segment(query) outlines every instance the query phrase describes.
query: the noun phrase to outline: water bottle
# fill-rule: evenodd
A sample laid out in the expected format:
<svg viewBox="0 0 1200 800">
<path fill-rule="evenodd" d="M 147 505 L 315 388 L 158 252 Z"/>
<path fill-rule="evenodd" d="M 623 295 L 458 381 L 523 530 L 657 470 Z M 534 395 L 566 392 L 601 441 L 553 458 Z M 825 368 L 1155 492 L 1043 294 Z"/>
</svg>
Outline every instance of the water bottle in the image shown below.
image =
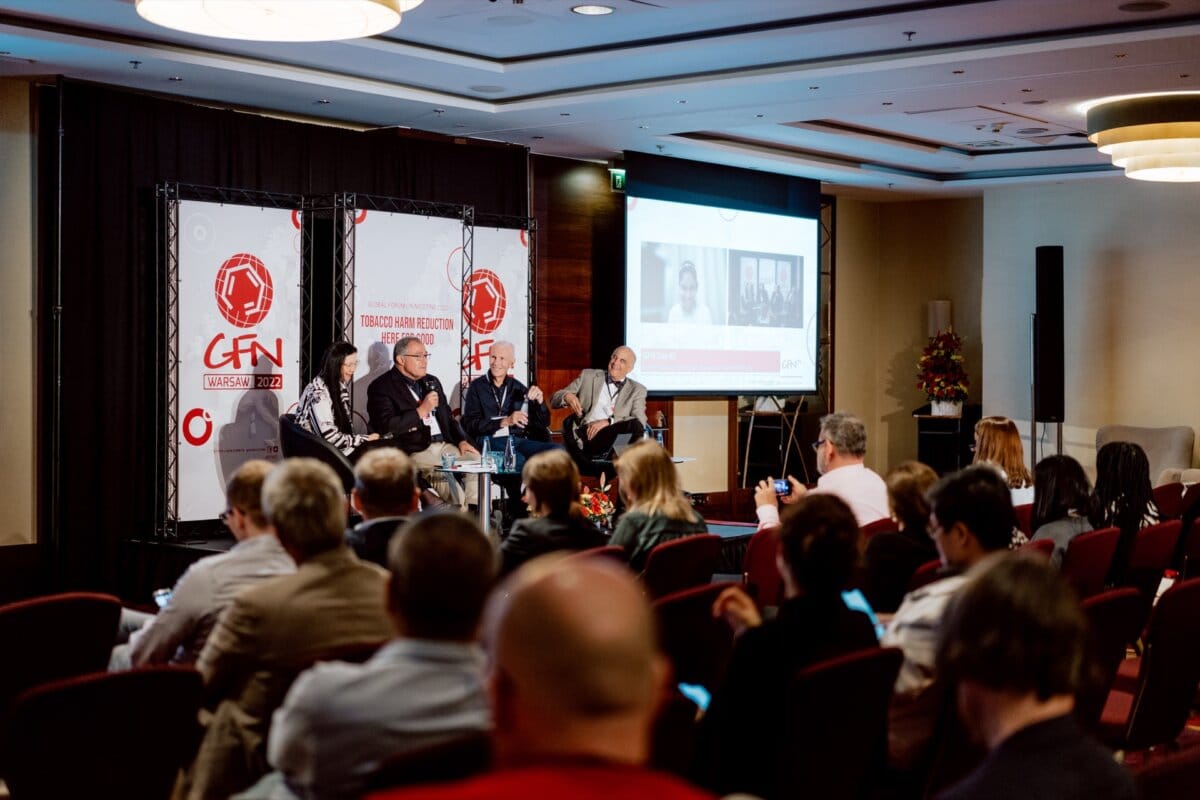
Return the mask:
<svg viewBox="0 0 1200 800">
<path fill-rule="evenodd" d="M 664 433 L 661 429 L 656 432 L 656 440 L 658 445 L 665 448 Z"/>
<path fill-rule="evenodd" d="M 485 436 L 482 441 L 481 454 L 481 466 L 486 470 L 490 470 L 490 463 L 491 437 Z"/>
<path fill-rule="evenodd" d="M 528 418 L 529 408 L 529 404 L 528 399 L 524 399 L 521 404 L 519 411 L 523 414 Z M 515 425 L 514 427 L 520 430 L 524 430 L 526 426 L 524 425 Z"/>
<path fill-rule="evenodd" d="M 506 439 L 505 447 L 503 455 L 503 470 L 506 472 L 516 472 L 516 457 L 515 448 L 513 440 L 514 437 L 510 435 Z"/>
</svg>

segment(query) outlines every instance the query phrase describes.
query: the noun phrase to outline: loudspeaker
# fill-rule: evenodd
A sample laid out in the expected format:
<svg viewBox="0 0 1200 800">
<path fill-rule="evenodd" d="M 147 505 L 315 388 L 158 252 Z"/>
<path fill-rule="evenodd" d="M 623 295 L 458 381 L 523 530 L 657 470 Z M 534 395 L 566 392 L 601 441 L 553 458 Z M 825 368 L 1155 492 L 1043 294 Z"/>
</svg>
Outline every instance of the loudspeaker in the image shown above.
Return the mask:
<svg viewBox="0 0 1200 800">
<path fill-rule="evenodd" d="M 1033 348 L 1034 420 L 1041 422 L 1062 422 L 1064 418 L 1064 319 L 1063 246 L 1041 246 L 1036 248 L 1036 312 L 1033 335 Z"/>
</svg>

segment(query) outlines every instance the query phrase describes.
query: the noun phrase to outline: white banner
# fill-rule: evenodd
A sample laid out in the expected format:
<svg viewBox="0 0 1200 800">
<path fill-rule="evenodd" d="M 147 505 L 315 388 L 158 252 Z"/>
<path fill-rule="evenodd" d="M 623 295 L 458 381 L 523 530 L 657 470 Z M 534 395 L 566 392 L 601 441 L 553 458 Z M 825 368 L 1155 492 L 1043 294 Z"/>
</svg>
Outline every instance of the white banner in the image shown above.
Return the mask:
<svg viewBox="0 0 1200 800">
<path fill-rule="evenodd" d="M 280 460 L 278 418 L 299 394 L 301 242 L 298 211 L 181 200 L 178 209 L 179 336 L 178 395 L 179 420 L 178 463 L 178 517 L 180 521 L 213 520 L 225 507 L 224 488 L 228 477 L 245 461 L 256 458 Z"/>
<path fill-rule="evenodd" d="M 472 351 L 470 371 L 476 377 L 488 369 L 487 354 L 493 342 L 502 340 L 513 342 L 517 360 L 510 373 L 528 386 L 528 319 L 530 311 L 528 290 L 529 252 L 526 230 L 520 229 L 476 228 L 474 232 L 473 270 L 466 308 L 472 333 Z"/>
</svg>

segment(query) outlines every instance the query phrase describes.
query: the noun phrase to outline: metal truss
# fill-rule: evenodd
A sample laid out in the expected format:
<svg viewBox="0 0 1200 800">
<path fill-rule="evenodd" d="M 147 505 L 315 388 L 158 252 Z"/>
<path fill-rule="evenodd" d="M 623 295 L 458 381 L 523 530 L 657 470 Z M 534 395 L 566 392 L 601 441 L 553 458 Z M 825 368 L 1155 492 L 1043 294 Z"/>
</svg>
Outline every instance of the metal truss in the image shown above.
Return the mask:
<svg viewBox="0 0 1200 800">
<path fill-rule="evenodd" d="M 533 385 L 536 372 L 536 317 L 537 285 L 536 279 L 537 261 L 537 222 L 535 218 L 522 216 L 508 215 L 482 214 L 475 218 L 475 227 L 502 228 L 519 229 L 525 231 L 529 263 L 527 273 L 527 344 L 526 363 L 528 367 L 528 384 Z"/>
</svg>

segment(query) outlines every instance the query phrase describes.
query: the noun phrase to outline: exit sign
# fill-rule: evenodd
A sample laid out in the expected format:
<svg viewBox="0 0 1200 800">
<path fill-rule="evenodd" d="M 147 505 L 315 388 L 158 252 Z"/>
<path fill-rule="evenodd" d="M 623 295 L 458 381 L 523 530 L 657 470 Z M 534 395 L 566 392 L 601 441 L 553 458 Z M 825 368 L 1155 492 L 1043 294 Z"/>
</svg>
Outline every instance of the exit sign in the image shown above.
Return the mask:
<svg viewBox="0 0 1200 800">
<path fill-rule="evenodd" d="M 626 176 L 625 170 L 610 170 L 610 189 L 614 192 L 625 192 Z"/>
</svg>

